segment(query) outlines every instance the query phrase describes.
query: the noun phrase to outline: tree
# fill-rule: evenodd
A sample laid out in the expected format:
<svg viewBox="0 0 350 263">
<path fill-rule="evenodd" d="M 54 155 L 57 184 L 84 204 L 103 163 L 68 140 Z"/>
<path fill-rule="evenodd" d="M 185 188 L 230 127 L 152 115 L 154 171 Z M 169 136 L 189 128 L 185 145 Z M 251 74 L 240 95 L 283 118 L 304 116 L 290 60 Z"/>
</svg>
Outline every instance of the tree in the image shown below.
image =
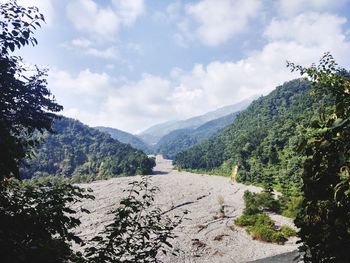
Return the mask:
<svg viewBox="0 0 350 263">
<path fill-rule="evenodd" d="M 0 178 L 11 177 L 19 177 L 19 163 L 25 156 L 30 146 L 34 146 L 35 142 L 33 135 L 36 131 L 41 132 L 47 130 L 51 131 L 51 127 L 53 120 L 58 117 L 53 113 L 61 111 L 63 107 L 57 104 L 46 86 L 47 82 L 45 78 L 47 75 L 47 70 L 35 66 L 29 71 L 27 66 L 24 65 L 22 58 L 11 54 L 13 51 L 29 44 L 36 45 L 37 41 L 33 36 L 34 31 L 45 21 L 43 16 L 36 7 L 25 8 L 18 5 L 16 1 L 14 0 L 0 5 L 0 48 L 1 52 L 0 59 L 0 146 L 1 150 L 0 155 Z"/>
<path fill-rule="evenodd" d="M 36 45 L 37 41 L 32 35 L 34 30 L 45 20 L 36 7 L 26 8 L 19 6 L 15 0 L 0 5 L 0 113 L 0 255 L 1 260 L 8 263 L 49 262 L 55 263 L 68 262 L 77 262 L 82 259 L 81 254 L 72 250 L 71 242 L 82 243 L 72 230 L 81 223 L 74 217 L 75 211 L 70 209 L 72 204 L 80 201 L 84 198 L 93 198 L 84 189 L 65 183 L 47 183 L 40 185 L 28 185 L 11 177 L 19 178 L 19 164 L 29 150 L 35 143 L 34 135 L 39 132 L 50 131 L 53 120 L 58 117 L 53 113 L 60 111 L 63 107 L 56 103 L 50 92 L 46 87 L 46 71 L 35 66 L 30 72 L 24 64 L 21 57 L 11 55 L 13 51 L 29 44 Z"/>
<path fill-rule="evenodd" d="M 319 112 L 319 118 L 311 123 L 308 129 L 306 138 L 300 145 L 300 150 L 307 156 L 303 166 L 303 191 L 304 197 L 300 211 L 295 221 L 296 225 L 300 228 L 299 236 L 302 242 L 301 251 L 305 253 L 305 262 L 334 262 L 341 263 L 350 262 L 350 255 L 348 250 L 350 246 L 350 143 L 350 77 L 348 72 L 337 65 L 334 58 L 327 52 L 321 59 L 318 66 L 304 67 L 289 62 L 287 66 L 312 80 L 312 91 L 314 95 L 321 95 L 329 101 L 329 107 L 320 107 Z"/>
<path fill-rule="evenodd" d="M 72 205 L 79 202 L 84 199 L 93 197 L 90 193 L 83 189 L 65 182 L 58 181 L 39 184 L 33 184 L 16 180 L 6 179 L 0 185 L 0 257 L 2 262 L 11 263 L 42 263 L 82 262 L 83 258 L 82 254 L 72 249 L 72 241 L 80 246 L 84 243 L 73 231 L 81 222 L 76 217 L 77 211 L 71 209 Z M 82 209 L 82 212 L 87 212 L 87 210 Z"/>
</svg>

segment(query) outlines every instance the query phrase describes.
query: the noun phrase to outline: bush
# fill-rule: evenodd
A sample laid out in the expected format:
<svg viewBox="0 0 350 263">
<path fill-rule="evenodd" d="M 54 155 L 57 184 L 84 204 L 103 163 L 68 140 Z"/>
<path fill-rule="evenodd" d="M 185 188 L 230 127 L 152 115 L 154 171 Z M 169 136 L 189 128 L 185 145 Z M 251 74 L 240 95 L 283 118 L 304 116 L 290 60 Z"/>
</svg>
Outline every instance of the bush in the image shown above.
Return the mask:
<svg viewBox="0 0 350 263">
<path fill-rule="evenodd" d="M 269 211 L 278 213 L 280 210 L 280 205 L 279 201 L 275 199 L 272 193 L 267 192 L 257 193 L 253 193 L 249 191 L 245 191 L 244 196 L 245 205 L 244 214 L 252 215 L 255 214 L 265 211 Z"/>
<path fill-rule="evenodd" d="M 249 215 L 244 214 L 240 217 L 235 220 L 235 224 L 242 227 L 247 226 L 263 225 L 270 226 L 274 226 L 274 223 L 268 215 L 264 213 L 261 214 Z"/>
<path fill-rule="evenodd" d="M 296 218 L 296 217 L 299 212 L 301 208 L 303 198 L 300 196 L 293 196 L 285 200 L 281 201 L 281 203 L 285 206 L 282 210 L 282 215 L 291 218 Z"/>
<path fill-rule="evenodd" d="M 296 230 L 288 226 L 285 226 L 285 225 L 281 227 L 280 231 L 285 237 L 289 237 L 296 236 L 297 232 Z"/>
<path fill-rule="evenodd" d="M 284 244 L 284 243 L 287 239 L 283 234 L 282 232 L 278 231 L 277 231 L 272 227 L 268 225 L 254 225 L 256 226 L 251 226 L 246 229 L 249 234 L 253 237 L 253 239 L 267 242 L 271 242 L 280 244 Z"/>
</svg>

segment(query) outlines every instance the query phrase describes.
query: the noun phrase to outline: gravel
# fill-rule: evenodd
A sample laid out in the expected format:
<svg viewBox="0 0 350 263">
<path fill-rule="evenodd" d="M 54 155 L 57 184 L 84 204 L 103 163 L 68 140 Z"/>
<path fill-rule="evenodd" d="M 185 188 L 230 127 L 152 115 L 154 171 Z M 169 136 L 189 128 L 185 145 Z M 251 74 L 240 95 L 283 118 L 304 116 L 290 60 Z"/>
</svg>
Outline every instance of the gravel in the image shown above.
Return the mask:
<svg viewBox="0 0 350 263">
<path fill-rule="evenodd" d="M 229 178 L 174 170 L 170 160 L 165 160 L 160 156 L 156 156 L 157 165 L 151 178 L 151 183 L 158 186 L 160 190 L 156 197 L 155 204 L 165 211 L 178 207 L 168 213 L 169 216 L 181 214 L 185 209 L 189 211 L 186 218 L 176 230 L 177 238 L 172 241 L 174 247 L 181 251 L 176 257 L 169 255 L 159 257 L 165 262 L 173 263 L 238 262 L 247 262 L 294 251 L 297 249 L 296 238 L 292 238 L 283 245 L 273 244 L 254 240 L 241 228 L 233 224 L 234 219 L 242 214 L 244 208 L 243 195 L 246 190 L 257 192 L 261 191 L 261 188 L 231 182 Z M 90 187 L 94 192 L 96 200 L 87 200 L 81 205 L 89 210 L 91 214 L 79 214 L 82 224 L 77 230 L 77 234 L 84 239 L 89 239 L 102 230 L 104 226 L 111 221 L 112 217 L 108 212 L 117 207 L 121 198 L 126 195 L 122 191 L 127 188 L 129 182 L 140 179 L 140 176 L 132 177 L 115 178 L 104 181 L 99 181 L 88 184 L 81 184 L 82 187 Z M 291 219 L 276 215 L 272 217 L 278 225 L 286 224 L 293 227 Z M 224 207 L 225 213 L 224 218 L 220 212 L 221 203 Z"/>
</svg>

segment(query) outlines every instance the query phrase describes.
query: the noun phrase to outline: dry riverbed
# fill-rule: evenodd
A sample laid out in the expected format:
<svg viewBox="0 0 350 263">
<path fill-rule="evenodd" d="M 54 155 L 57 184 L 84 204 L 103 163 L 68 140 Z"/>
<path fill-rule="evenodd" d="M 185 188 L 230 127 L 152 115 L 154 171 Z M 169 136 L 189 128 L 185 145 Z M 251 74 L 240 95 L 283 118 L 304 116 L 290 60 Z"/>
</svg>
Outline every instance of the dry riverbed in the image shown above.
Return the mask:
<svg viewBox="0 0 350 263">
<path fill-rule="evenodd" d="M 181 251 L 177 257 L 169 256 L 162 258 L 163 262 L 176 263 L 209 262 L 213 263 L 226 262 L 247 262 L 297 250 L 296 238 L 292 238 L 283 245 L 272 244 L 253 240 L 243 229 L 233 225 L 233 220 L 241 214 L 244 208 L 243 196 L 244 190 L 261 191 L 258 187 L 244 185 L 236 183 L 232 184 L 228 178 L 215 176 L 195 174 L 187 172 L 173 170 L 171 162 L 157 155 L 157 164 L 155 172 L 151 179 L 152 184 L 156 185 L 161 189 L 156 198 L 156 205 L 165 210 L 180 206 L 169 213 L 169 217 L 173 214 L 180 214 L 185 210 L 189 211 L 186 218 L 176 230 L 177 238 L 172 241 L 173 246 Z M 120 199 L 124 196 L 123 189 L 127 188 L 129 182 L 140 177 L 129 177 L 127 178 L 116 178 L 104 181 L 100 181 L 81 185 L 93 189 L 96 200 L 86 200 L 81 206 L 90 210 L 91 214 L 81 216 L 82 224 L 78 230 L 78 234 L 85 239 L 90 238 L 102 230 L 104 225 L 111 221 L 111 216 L 107 213 L 118 206 Z M 291 219 L 276 215 L 272 217 L 279 224 L 285 224 L 292 225 Z M 225 218 L 219 218 L 220 203 L 224 203 L 225 211 Z"/>
</svg>

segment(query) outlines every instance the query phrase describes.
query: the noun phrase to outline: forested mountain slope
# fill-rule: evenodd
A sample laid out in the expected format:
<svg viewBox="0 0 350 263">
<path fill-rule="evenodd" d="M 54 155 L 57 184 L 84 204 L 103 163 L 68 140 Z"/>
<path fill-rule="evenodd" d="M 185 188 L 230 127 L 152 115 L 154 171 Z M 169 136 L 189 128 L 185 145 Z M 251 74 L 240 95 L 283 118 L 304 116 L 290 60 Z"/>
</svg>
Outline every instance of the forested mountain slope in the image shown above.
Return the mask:
<svg viewBox="0 0 350 263">
<path fill-rule="evenodd" d="M 235 104 L 226 106 L 199 116 L 194 117 L 184 120 L 175 121 L 171 121 L 164 123 L 159 124 L 151 127 L 139 134 L 139 137 L 149 144 L 156 145 L 163 136 L 165 136 L 173 131 L 181 129 L 195 129 L 199 127 L 207 122 L 220 118 L 235 112 L 243 110 L 248 107 L 248 105 L 252 102 L 255 97 L 250 97 L 252 98 L 247 99 Z"/>
<path fill-rule="evenodd" d="M 109 134 L 114 139 L 118 140 L 118 141 L 126 144 L 130 144 L 133 148 L 140 150 L 146 153 L 150 153 L 151 151 L 150 146 L 148 145 L 139 138 L 136 136 L 127 132 L 119 130 L 114 128 L 106 127 L 98 126 L 100 127 L 93 127 L 101 132 L 105 132 Z"/>
<path fill-rule="evenodd" d="M 278 87 L 268 95 L 253 102 L 246 110 L 239 114 L 234 122 L 215 136 L 187 150 L 176 155 L 174 162 L 179 168 L 192 169 L 216 170 L 229 175 L 233 166 L 238 165 L 238 179 L 243 182 L 276 184 L 283 188 L 296 191 L 300 186 L 300 180 L 301 166 L 303 157 L 296 154 L 295 149 L 298 145 L 304 131 L 303 127 L 308 125 L 316 114 L 319 107 L 322 103 L 326 103 L 326 99 L 321 99 L 315 96 L 309 96 L 309 83 L 304 80 L 293 80 Z"/>
<path fill-rule="evenodd" d="M 44 133 L 41 143 L 35 149 L 35 157 L 29 160 L 21 167 L 20 173 L 22 178 L 30 178 L 37 175 L 47 175 L 71 177 L 72 176 L 85 176 L 105 177 L 122 175 L 149 174 L 155 164 L 154 160 L 147 157 L 144 153 L 116 140 L 111 138 L 110 135 L 89 127 L 76 120 L 62 117 L 62 119 L 56 121 L 53 127 L 55 134 Z"/>
<path fill-rule="evenodd" d="M 180 129 L 173 131 L 166 135 L 162 137 L 156 146 L 156 151 L 161 154 L 166 158 L 171 159 L 178 153 L 187 149 L 196 144 L 197 144 L 213 135 L 221 129 L 225 127 L 233 122 L 238 113 L 236 112 L 214 120 L 208 122 L 195 129 Z"/>
</svg>

